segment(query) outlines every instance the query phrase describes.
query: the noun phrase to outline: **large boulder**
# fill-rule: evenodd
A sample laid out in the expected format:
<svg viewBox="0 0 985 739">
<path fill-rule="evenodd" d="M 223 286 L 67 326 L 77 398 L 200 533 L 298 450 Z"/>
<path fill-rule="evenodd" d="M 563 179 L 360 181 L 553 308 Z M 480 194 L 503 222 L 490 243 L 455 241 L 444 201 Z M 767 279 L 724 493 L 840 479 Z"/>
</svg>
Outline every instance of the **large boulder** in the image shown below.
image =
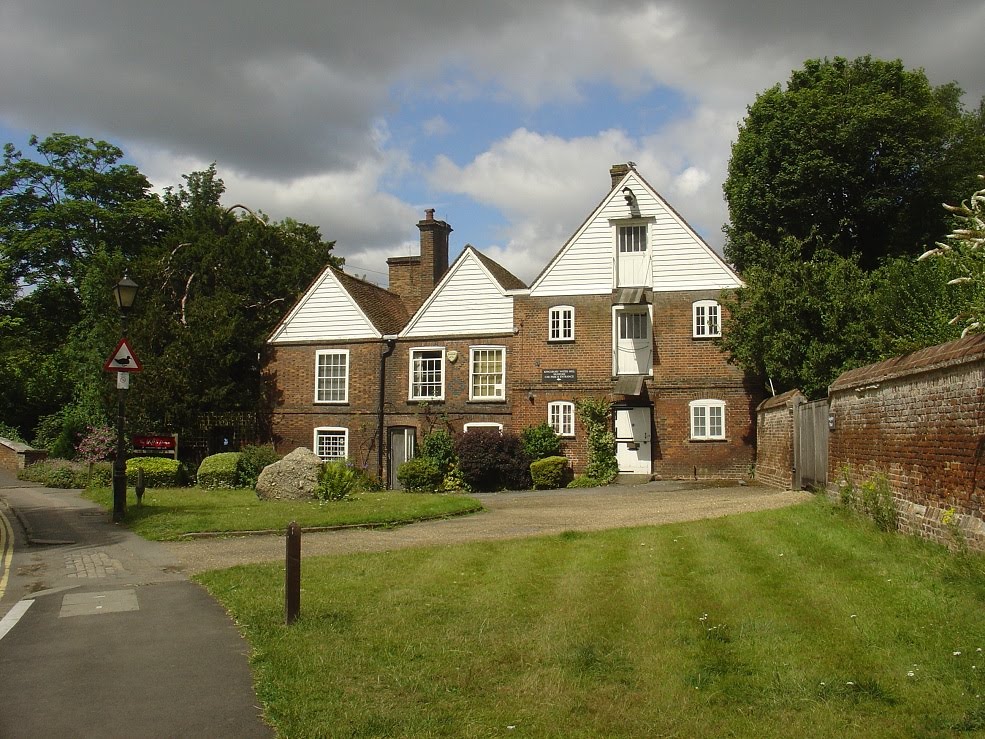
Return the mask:
<svg viewBox="0 0 985 739">
<path fill-rule="evenodd" d="M 309 499 L 313 498 L 323 460 L 306 448 L 297 448 L 282 459 L 266 467 L 260 472 L 256 486 L 256 492 L 259 499 L 270 500 L 287 499 L 292 500 Z"/>
</svg>

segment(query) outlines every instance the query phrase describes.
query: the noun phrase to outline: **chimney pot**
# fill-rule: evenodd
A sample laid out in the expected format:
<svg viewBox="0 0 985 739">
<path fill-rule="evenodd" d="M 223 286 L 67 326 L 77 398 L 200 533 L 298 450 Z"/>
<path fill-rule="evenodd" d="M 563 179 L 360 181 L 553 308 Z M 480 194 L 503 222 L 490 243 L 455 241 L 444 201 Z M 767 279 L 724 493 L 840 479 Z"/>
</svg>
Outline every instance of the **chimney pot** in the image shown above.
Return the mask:
<svg viewBox="0 0 985 739">
<path fill-rule="evenodd" d="M 425 209 L 426 219 L 428 221 L 433 221 L 434 217 L 435 209 L 431 208 L 427 209 Z"/>
<path fill-rule="evenodd" d="M 614 189 L 623 178 L 631 169 L 629 164 L 619 163 L 621 164 L 615 164 L 610 167 L 611 187 Z"/>
</svg>

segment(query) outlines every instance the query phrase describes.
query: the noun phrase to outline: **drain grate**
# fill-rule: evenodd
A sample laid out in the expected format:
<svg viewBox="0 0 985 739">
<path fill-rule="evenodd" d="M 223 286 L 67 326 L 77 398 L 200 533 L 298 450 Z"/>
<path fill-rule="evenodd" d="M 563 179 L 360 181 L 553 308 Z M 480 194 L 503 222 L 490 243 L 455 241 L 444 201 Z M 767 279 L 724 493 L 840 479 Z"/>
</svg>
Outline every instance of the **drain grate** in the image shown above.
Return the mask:
<svg viewBox="0 0 985 739">
<path fill-rule="evenodd" d="M 107 515 L 107 511 L 91 510 L 81 511 L 80 515 L 83 517 L 103 517 Z"/>
</svg>

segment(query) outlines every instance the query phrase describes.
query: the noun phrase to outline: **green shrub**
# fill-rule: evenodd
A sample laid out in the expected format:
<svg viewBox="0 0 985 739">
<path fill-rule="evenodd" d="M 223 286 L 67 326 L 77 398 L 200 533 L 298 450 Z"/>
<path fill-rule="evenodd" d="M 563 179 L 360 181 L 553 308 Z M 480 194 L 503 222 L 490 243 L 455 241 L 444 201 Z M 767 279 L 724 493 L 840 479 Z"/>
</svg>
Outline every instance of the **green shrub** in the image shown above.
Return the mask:
<svg viewBox="0 0 985 739">
<path fill-rule="evenodd" d="M 420 456 L 401 464 L 397 472 L 397 478 L 404 489 L 410 492 L 435 492 L 441 487 L 444 477 L 436 462 L 428 457 Z"/>
<path fill-rule="evenodd" d="M 461 472 L 457 462 L 452 464 L 442 481 L 439 490 L 441 493 L 464 494 L 470 493 L 471 489 Z"/>
<path fill-rule="evenodd" d="M 198 486 L 209 489 L 226 488 L 237 488 L 237 466 L 240 456 L 240 452 L 224 452 L 208 456 L 202 460 L 197 473 L 197 482 Z"/>
<path fill-rule="evenodd" d="M 558 489 L 564 486 L 568 471 L 568 459 L 563 456 L 550 456 L 535 461 L 530 464 L 530 473 L 534 489 Z"/>
<path fill-rule="evenodd" d="M 265 467 L 280 460 L 281 456 L 272 447 L 256 445 L 242 447 L 236 466 L 236 486 L 244 488 L 255 488 L 259 474 Z"/>
<path fill-rule="evenodd" d="M 442 476 L 447 475 L 452 467 L 457 461 L 453 437 L 448 431 L 437 429 L 425 436 L 417 455 L 432 460 L 436 465 Z"/>
<path fill-rule="evenodd" d="M 338 501 L 345 500 L 358 486 L 362 477 L 359 470 L 354 467 L 348 460 L 336 459 L 323 464 L 319 476 L 319 481 L 315 491 L 315 496 L 321 501 Z"/>
<path fill-rule="evenodd" d="M 516 490 L 529 489 L 531 485 L 529 465 L 530 461 L 525 452 L 519 437 L 511 433 L 501 433 L 494 429 L 477 428 L 458 437 L 455 446 L 462 475 L 471 488 L 478 491 L 491 491 L 507 489 Z"/>
<path fill-rule="evenodd" d="M 888 479 L 884 474 L 878 474 L 856 487 L 852 479 L 848 467 L 842 469 L 842 478 L 838 487 L 840 504 L 871 519 L 881 531 L 895 531 L 898 527 L 898 509 Z"/>
<path fill-rule="evenodd" d="M 612 481 L 618 473 L 618 464 L 615 452 L 615 438 L 608 425 L 611 409 L 609 401 L 605 398 L 582 398 L 576 401 L 576 406 L 579 417 L 587 432 L 588 458 L 584 475 L 606 484 Z"/>
<path fill-rule="evenodd" d="M 538 425 L 526 428 L 521 432 L 521 440 L 524 450 L 531 461 L 535 461 L 550 457 L 560 456 L 562 444 L 561 439 L 551 426 L 546 422 Z"/>
<path fill-rule="evenodd" d="M 50 488 L 79 489 L 89 487 L 105 487 L 110 485 L 112 480 L 112 466 L 108 463 L 98 463 L 93 465 L 91 477 L 89 470 L 89 465 L 61 459 L 50 459 L 33 464 L 18 472 L 18 479 L 41 483 Z"/>
<path fill-rule="evenodd" d="M 575 477 L 567 484 L 566 488 L 591 488 L 604 486 L 608 483 L 597 479 L 584 474 Z"/>
<path fill-rule="evenodd" d="M 184 466 L 177 460 L 171 458 L 157 457 L 135 457 L 127 460 L 126 465 L 127 486 L 135 486 L 137 482 L 137 469 L 143 469 L 145 486 L 149 488 L 154 487 L 160 488 L 177 487 L 182 487 L 188 484 L 188 473 Z"/>
</svg>

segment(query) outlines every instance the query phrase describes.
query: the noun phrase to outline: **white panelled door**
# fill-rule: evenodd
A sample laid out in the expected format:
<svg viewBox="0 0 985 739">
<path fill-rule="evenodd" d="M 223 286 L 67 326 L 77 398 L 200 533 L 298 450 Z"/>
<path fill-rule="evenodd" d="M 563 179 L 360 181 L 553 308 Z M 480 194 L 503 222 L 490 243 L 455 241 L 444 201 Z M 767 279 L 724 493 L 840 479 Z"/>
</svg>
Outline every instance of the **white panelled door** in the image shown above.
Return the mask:
<svg viewBox="0 0 985 739">
<path fill-rule="evenodd" d="M 651 410 L 649 407 L 615 409 L 615 422 L 616 454 L 620 473 L 651 474 L 652 470 L 651 443 Z"/>
<path fill-rule="evenodd" d="M 649 311 L 644 306 L 639 308 L 616 310 L 615 315 L 616 325 L 615 329 L 616 357 L 615 364 L 616 374 L 649 375 L 652 371 L 652 356 L 653 342 Z"/>
</svg>

